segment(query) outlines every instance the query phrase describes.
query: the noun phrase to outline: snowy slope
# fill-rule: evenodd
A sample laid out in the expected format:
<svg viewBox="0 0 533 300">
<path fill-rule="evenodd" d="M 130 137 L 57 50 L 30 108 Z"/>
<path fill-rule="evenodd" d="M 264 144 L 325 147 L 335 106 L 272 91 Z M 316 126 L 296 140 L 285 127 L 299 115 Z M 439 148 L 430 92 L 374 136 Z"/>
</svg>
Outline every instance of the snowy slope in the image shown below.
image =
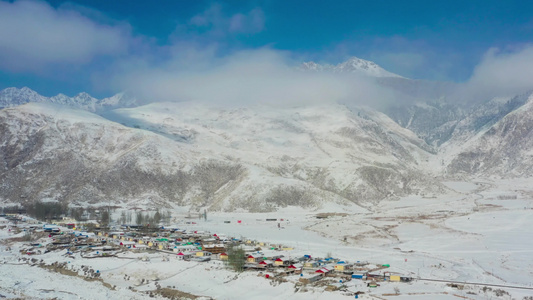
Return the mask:
<svg viewBox="0 0 533 300">
<path fill-rule="evenodd" d="M 458 125 L 454 136 L 441 150 L 447 159 L 447 172 L 452 173 L 474 174 L 487 176 L 496 175 L 502 177 L 528 177 L 533 175 L 532 167 L 533 163 L 533 116 L 533 94 L 529 93 L 512 98 L 497 105 L 491 105 L 486 109 L 481 108 L 477 113 L 464 120 Z"/>
<path fill-rule="evenodd" d="M 86 111 L 76 110 L 48 104 L 29 104 L 0 111 L 0 146 L 2 197 L 7 202 L 29 201 L 46 198 L 78 202 L 141 202 L 184 205 L 224 210 L 240 209 L 266 211 L 289 205 L 305 207 L 319 207 L 327 202 L 367 204 L 385 198 L 441 189 L 420 170 L 420 163 L 432 156 L 421 140 L 380 113 L 367 111 L 353 112 L 340 105 L 304 107 L 284 109 L 255 106 L 228 110 L 189 103 L 158 103 L 141 107 L 117 110 L 105 116 L 117 122 L 110 121 Z"/>
</svg>

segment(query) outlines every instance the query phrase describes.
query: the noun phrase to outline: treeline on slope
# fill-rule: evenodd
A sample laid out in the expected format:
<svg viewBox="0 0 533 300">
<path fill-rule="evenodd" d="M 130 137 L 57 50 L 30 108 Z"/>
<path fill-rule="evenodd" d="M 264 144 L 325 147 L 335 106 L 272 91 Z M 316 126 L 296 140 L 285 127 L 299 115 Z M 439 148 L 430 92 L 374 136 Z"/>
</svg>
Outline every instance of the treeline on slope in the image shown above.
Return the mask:
<svg viewBox="0 0 533 300">
<path fill-rule="evenodd" d="M 15 205 L 3 207 L 2 212 L 6 214 L 26 214 L 35 219 L 48 222 L 54 220 L 60 220 L 64 217 L 68 217 L 78 221 L 97 220 L 101 225 L 106 226 L 114 222 L 121 224 L 133 224 L 145 226 L 152 224 L 169 223 L 172 217 L 171 211 L 160 212 L 158 208 L 155 212 L 143 212 L 139 211 L 134 214 L 130 211 L 122 210 L 120 217 L 116 219 L 112 219 L 112 213 L 116 211 L 117 207 L 91 207 L 87 208 L 81 207 L 75 207 L 69 208 L 68 204 L 64 204 L 59 202 L 49 202 L 37 201 L 32 203 L 28 203 L 24 205 Z"/>
</svg>

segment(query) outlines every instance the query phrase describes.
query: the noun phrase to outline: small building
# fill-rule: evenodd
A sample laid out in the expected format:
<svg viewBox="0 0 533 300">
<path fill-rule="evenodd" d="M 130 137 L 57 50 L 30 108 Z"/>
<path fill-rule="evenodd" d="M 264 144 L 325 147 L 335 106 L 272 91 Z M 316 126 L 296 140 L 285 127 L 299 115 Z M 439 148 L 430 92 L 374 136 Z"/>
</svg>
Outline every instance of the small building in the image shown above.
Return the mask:
<svg viewBox="0 0 533 300">
<path fill-rule="evenodd" d="M 247 256 L 247 260 L 245 260 L 249 263 L 256 263 L 264 259 L 262 254 L 251 254 Z"/>
<path fill-rule="evenodd" d="M 225 246 L 222 244 L 215 244 L 211 245 L 203 245 L 202 250 L 207 251 L 213 254 L 217 254 L 222 253 L 225 251 Z"/>
<path fill-rule="evenodd" d="M 315 273 L 319 273 L 326 274 L 330 273 L 332 270 L 328 268 L 324 267 L 321 268 L 315 271 Z"/>
<path fill-rule="evenodd" d="M 365 280 L 367 276 L 366 275 L 365 273 L 353 273 L 351 277 L 351 278 L 356 279 L 360 279 Z"/>
<path fill-rule="evenodd" d="M 289 270 L 297 274 L 300 274 L 302 271 L 303 265 L 298 263 L 299 264 L 291 264 L 286 268 Z"/>
<path fill-rule="evenodd" d="M 339 261 L 334 266 L 335 271 L 340 272 L 344 272 L 349 270 L 352 269 L 352 265 L 347 263 L 344 261 Z"/>
<path fill-rule="evenodd" d="M 285 262 L 280 258 L 278 258 L 274 260 L 274 265 L 277 266 L 281 266 L 285 265 Z"/>
<path fill-rule="evenodd" d="M 197 251 L 195 255 L 195 256 L 200 257 L 207 257 L 211 256 L 212 253 L 205 251 Z"/>
<path fill-rule="evenodd" d="M 180 252 L 177 254 L 177 258 L 180 260 L 189 260 L 192 256 L 192 254 L 188 252 Z"/>
<path fill-rule="evenodd" d="M 275 262 L 273 262 L 270 260 L 263 260 L 257 264 L 261 267 L 265 268 L 272 267 Z"/>
<path fill-rule="evenodd" d="M 310 283 L 315 282 L 323 278 L 323 274 L 301 274 L 300 279 L 299 277 L 299 282 L 306 284 Z"/>
<path fill-rule="evenodd" d="M 136 244 L 132 246 L 131 249 L 134 250 L 139 250 L 137 251 L 144 250 L 145 250 L 149 247 L 145 244 Z"/>
<path fill-rule="evenodd" d="M 219 259 L 222 260 L 228 260 L 229 257 L 227 253 L 224 252 L 219 254 Z"/>
<path fill-rule="evenodd" d="M 390 277 L 390 281 L 396 282 L 400 282 L 401 281 L 401 277 L 397 275 L 391 275 Z"/>
<path fill-rule="evenodd" d="M 125 241 L 123 241 L 118 245 L 123 246 L 129 248 L 133 247 L 135 244 L 135 242 Z"/>
<path fill-rule="evenodd" d="M 190 259 L 191 261 L 202 262 L 206 262 L 211 260 L 211 257 L 209 256 L 195 256 Z"/>
</svg>

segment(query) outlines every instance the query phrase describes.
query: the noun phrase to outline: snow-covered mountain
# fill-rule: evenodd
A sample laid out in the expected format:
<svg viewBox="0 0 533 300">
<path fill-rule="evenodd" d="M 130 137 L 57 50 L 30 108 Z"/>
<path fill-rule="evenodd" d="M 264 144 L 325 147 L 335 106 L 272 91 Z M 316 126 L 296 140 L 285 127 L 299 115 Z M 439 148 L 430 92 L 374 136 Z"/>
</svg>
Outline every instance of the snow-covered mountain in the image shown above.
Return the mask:
<svg viewBox="0 0 533 300">
<path fill-rule="evenodd" d="M 70 97 L 63 94 L 59 94 L 52 97 L 45 97 L 26 87 L 18 89 L 18 88 L 11 87 L 0 91 L 0 108 L 12 107 L 28 103 L 50 103 L 64 105 L 75 108 L 79 108 L 85 110 L 93 112 L 111 108 L 126 107 L 130 107 L 138 105 L 140 103 L 136 98 L 125 93 L 120 93 L 108 98 L 101 99 L 97 99 L 84 92 L 80 93 L 74 97 Z"/>
<path fill-rule="evenodd" d="M 244 209 L 254 211 L 269 211 L 289 205 L 316 207 L 329 203 L 355 203 L 367 207 L 384 198 L 442 190 L 442 186 L 424 173 L 420 166 L 433 155 L 423 141 L 379 112 L 366 110 L 352 111 L 341 105 L 300 107 L 291 109 L 277 109 L 257 106 L 229 110 L 189 103 L 158 103 L 135 108 L 115 110 L 108 120 L 89 112 L 46 103 L 30 103 L 0 111 L 0 183 L 2 187 L 0 197 L 5 202 L 21 202 L 47 198 L 76 203 L 125 202 L 132 204 L 143 201 L 159 205 L 173 204 L 222 210 Z"/>
<path fill-rule="evenodd" d="M 438 178 L 461 176 L 489 176 L 512 177 L 530 176 L 533 165 L 531 138 L 533 126 L 533 96 L 526 94 L 509 99 L 498 99 L 489 102 L 440 126 L 428 125 L 428 132 L 447 132 L 441 144 L 429 145 L 410 129 L 414 123 L 432 122 L 410 120 L 410 124 L 399 124 L 383 113 L 367 108 L 348 108 L 339 104 L 278 108 L 257 105 L 230 109 L 190 102 L 178 103 L 155 103 L 139 107 L 114 109 L 97 115 L 87 111 L 42 101 L 0 110 L 0 198 L 6 202 L 21 202 L 48 199 L 79 203 L 124 202 L 134 205 L 140 201 L 158 205 L 188 205 L 194 208 L 208 207 L 213 210 L 232 210 L 269 211 L 289 205 L 316 207 L 329 203 L 354 203 L 367 208 L 381 199 L 412 194 L 435 193 L 444 189 Z M 435 122 L 443 123 L 437 119 L 439 107 L 419 105 L 421 111 L 435 110 Z M 121 99 L 119 95 L 109 101 L 112 105 Z"/>
<path fill-rule="evenodd" d="M 400 77 L 402 76 L 387 71 L 375 63 L 371 61 L 366 60 L 355 57 L 351 57 L 346 61 L 335 65 L 323 64 L 325 65 L 318 64 L 314 62 L 305 62 L 298 68 L 303 71 L 320 72 L 347 73 L 352 73 L 364 75 L 374 77 Z"/>
<path fill-rule="evenodd" d="M 40 95 L 36 92 L 26 87 L 19 89 L 14 87 L 10 87 L 0 91 L 0 108 L 16 106 L 31 102 L 44 102 L 48 100 L 48 98 Z"/>
<path fill-rule="evenodd" d="M 445 97 L 454 84 L 406 79 L 388 72 L 371 62 L 353 58 L 337 66 L 321 65 L 311 62 L 303 64 L 301 70 L 364 74 L 374 77 L 376 82 L 397 92 L 398 103 L 379 111 L 339 104 L 315 105 L 286 108 L 251 105 L 231 109 L 193 102 L 140 104 L 134 97 L 122 93 L 98 100 L 83 92 L 71 98 L 62 94 L 52 97 L 44 97 L 28 88 L 7 88 L 0 92 L 0 126 L 0 201 L 23 202 L 49 198 L 66 202 L 97 203 L 109 201 L 135 203 L 142 201 L 158 205 L 189 205 L 195 208 L 208 207 L 215 210 L 232 210 L 269 211 L 289 205 L 316 207 L 332 202 L 338 204 L 355 203 L 364 207 L 385 198 L 413 194 L 438 192 L 444 188 L 439 182 L 440 178 L 476 176 L 520 177 L 533 175 L 532 133 L 533 127 L 533 92 L 514 97 L 494 99 L 473 107 L 461 106 Z"/>
<path fill-rule="evenodd" d="M 441 146 L 442 159 L 446 172 L 453 174 L 461 174 L 506 177 L 528 177 L 533 175 L 533 94 L 531 92 L 507 99 L 495 99 L 480 106 L 455 125 L 452 135 L 448 141 Z"/>
</svg>

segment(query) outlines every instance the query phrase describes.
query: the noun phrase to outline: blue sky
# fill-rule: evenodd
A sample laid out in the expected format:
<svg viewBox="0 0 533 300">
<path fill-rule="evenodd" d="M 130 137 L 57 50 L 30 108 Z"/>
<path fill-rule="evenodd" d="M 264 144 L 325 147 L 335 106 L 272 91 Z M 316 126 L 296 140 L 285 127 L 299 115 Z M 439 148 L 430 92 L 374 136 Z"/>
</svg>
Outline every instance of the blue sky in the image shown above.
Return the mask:
<svg viewBox="0 0 533 300">
<path fill-rule="evenodd" d="M 61 92 L 72 95 L 84 90 L 102 98 L 120 90 L 124 85 L 107 83 L 121 81 L 117 78 L 134 70 L 159 68 L 169 72 L 168 65 L 176 65 L 177 70 L 202 67 L 211 68 L 222 60 L 242 51 L 260 51 L 265 48 L 280 54 L 287 66 L 310 60 L 325 63 L 338 63 L 351 56 L 371 60 L 388 70 L 410 78 L 464 82 L 471 80 L 480 64 L 492 53 L 497 57 L 524 51 L 533 41 L 533 2 L 527 1 L 271 1 L 150 1 L 95 0 L 91 1 L 0 1 L 0 88 L 27 86 L 47 96 Z"/>
</svg>

